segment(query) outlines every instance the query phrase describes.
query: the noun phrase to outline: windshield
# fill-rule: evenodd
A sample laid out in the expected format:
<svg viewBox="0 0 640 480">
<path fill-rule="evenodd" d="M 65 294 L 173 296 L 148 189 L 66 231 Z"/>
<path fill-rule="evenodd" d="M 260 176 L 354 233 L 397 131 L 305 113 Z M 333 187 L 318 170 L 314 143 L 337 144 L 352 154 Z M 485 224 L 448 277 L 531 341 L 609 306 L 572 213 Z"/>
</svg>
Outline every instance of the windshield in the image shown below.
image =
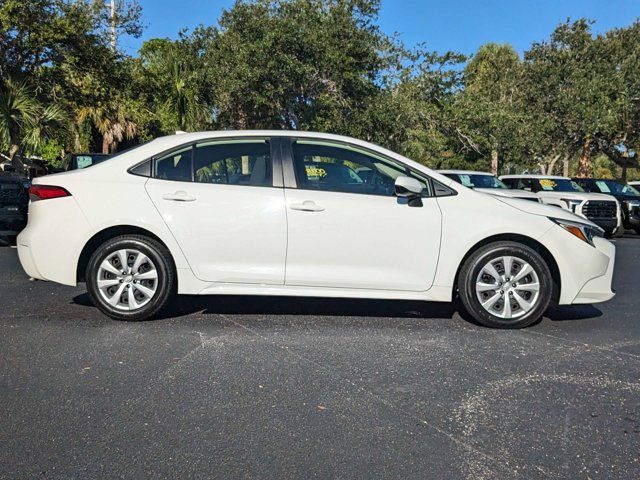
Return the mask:
<svg viewBox="0 0 640 480">
<path fill-rule="evenodd" d="M 477 174 L 457 174 L 453 175 L 446 175 L 467 187 L 474 188 L 499 189 L 508 189 L 508 187 L 501 181 L 497 178 L 491 175 Z"/>
<path fill-rule="evenodd" d="M 597 180 L 595 182 L 597 186 L 601 193 L 610 193 L 622 195 L 640 195 L 640 192 L 634 188 L 630 185 L 624 185 L 620 183 L 616 182 L 612 180 Z"/>
<path fill-rule="evenodd" d="M 82 154 L 76 156 L 76 161 L 78 169 L 86 168 L 101 162 L 109 158 L 109 155 L 103 154 Z"/>
<path fill-rule="evenodd" d="M 481 188 L 502 188 L 507 189 L 508 187 L 498 179 L 492 175 L 479 175 L 467 174 L 465 175 L 458 175 L 462 184 L 466 187 Z"/>
<path fill-rule="evenodd" d="M 568 179 L 558 179 L 544 178 L 539 180 L 540 189 L 543 191 L 570 192 L 585 192 L 576 182 Z"/>
</svg>

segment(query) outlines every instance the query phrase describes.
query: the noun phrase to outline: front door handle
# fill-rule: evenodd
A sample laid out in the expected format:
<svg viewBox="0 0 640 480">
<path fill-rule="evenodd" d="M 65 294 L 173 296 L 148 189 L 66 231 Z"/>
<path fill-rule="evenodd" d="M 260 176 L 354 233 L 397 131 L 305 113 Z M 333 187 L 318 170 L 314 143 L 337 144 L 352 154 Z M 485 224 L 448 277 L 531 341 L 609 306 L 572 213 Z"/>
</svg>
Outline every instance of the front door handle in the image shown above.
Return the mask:
<svg viewBox="0 0 640 480">
<path fill-rule="evenodd" d="M 289 207 L 293 210 L 305 211 L 310 212 L 319 212 L 324 211 L 324 207 L 321 206 L 310 200 L 306 200 L 301 203 L 292 203 Z"/>
<path fill-rule="evenodd" d="M 177 191 L 172 194 L 165 194 L 161 197 L 165 200 L 184 202 L 189 202 L 194 201 L 197 199 L 196 198 L 187 194 L 187 192 L 183 191 Z"/>
</svg>

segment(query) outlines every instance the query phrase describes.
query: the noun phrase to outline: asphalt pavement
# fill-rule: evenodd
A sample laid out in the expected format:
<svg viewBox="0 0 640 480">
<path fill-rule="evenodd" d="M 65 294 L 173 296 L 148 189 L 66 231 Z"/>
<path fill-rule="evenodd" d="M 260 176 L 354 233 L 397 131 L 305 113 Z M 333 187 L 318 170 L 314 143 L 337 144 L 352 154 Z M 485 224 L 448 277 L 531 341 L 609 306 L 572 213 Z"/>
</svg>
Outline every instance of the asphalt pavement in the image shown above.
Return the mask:
<svg viewBox="0 0 640 480">
<path fill-rule="evenodd" d="M 520 332 L 491 330 L 466 322 L 451 305 L 419 302 L 251 297 L 181 297 L 161 319 L 138 323 L 118 322 L 104 317 L 91 304 L 83 285 L 75 288 L 28 280 L 18 264 L 16 249 L 0 247 L 0 478 L 60 479 L 127 478 L 234 478 L 313 479 L 389 478 L 400 479 L 513 478 L 640 479 L 640 237 L 616 239 L 618 249 L 614 285 L 618 295 L 602 305 L 562 307 L 551 310 L 541 323 Z"/>
</svg>

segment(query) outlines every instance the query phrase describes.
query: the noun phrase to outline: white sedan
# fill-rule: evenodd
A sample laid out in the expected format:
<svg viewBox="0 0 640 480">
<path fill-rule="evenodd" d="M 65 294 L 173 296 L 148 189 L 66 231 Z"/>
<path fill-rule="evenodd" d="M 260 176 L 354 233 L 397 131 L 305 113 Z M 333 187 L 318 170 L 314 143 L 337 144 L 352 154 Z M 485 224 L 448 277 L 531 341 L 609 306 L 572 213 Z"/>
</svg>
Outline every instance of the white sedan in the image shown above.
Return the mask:
<svg viewBox="0 0 640 480">
<path fill-rule="evenodd" d="M 490 327 L 520 328 L 538 321 L 551 301 L 563 304 L 603 302 L 613 297 L 611 287 L 615 250 L 596 225 L 567 211 L 528 201 L 491 196 L 473 191 L 417 163 L 378 146 L 350 138 L 318 133 L 273 131 L 230 131 L 181 134 L 159 138 L 85 169 L 36 178 L 30 190 L 29 222 L 18 238 L 18 252 L 23 267 L 29 276 L 73 286 L 84 281 L 97 308 L 115 319 L 139 320 L 151 317 L 168 304 L 174 294 L 225 294 L 377 298 L 451 302 L 458 296 L 466 310 L 479 322 Z"/>
</svg>

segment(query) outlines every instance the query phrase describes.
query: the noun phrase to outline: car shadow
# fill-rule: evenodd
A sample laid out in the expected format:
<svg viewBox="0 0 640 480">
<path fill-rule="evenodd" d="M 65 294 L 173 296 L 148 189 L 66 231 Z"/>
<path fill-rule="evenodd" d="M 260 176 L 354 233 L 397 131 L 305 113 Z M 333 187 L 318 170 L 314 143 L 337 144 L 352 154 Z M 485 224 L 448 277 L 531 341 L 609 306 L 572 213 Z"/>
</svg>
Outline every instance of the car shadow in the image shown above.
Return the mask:
<svg viewBox="0 0 640 480">
<path fill-rule="evenodd" d="M 452 318 L 457 310 L 456 306 L 448 303 L 415 301 L 392 300 L 300 297 L 266 296 L 222 295 L 201 296 L 195 295 L 178 295 L 171 305 L 154 319 L 163 319 L 184 316 L 196 313 L 239 315 L 283 315 L 302 316 L 306 315 L 323 316 L 411 318 Z M 94 306 L 87 292 L 73 298 L 73 303 L 84 306 Z"/>
<path fill-rule="evenodd" d="M 584 320 L 602 317 L 603 312 L 589 303 L 584 305 L 566 305 L 550 307 L 545 314 L 546 317 L 553 321 L 565 321 Z"/>
<path fill-rule="evenodd" d="M 452 319 L 457 315 L 467 322 L 478 325 L 460 306 L 458 302 L 450 303 L 417 301 L 366 299 L 303 297 L 220 295 L 203 296 L 193 295 L 178 295 L 169 307 L 151 320 L 158 320 L 185 316 L 196 313 L 216 315 L 265 315 L 359 317 Z M 553 321 L 580 320 L 599 317 L 603 312 L 590 305 L 551 307 L 544 316 Z M 86 292 L 73 298 L 73 303 L 93 308 L 93 303 Z"/>
</svg>

